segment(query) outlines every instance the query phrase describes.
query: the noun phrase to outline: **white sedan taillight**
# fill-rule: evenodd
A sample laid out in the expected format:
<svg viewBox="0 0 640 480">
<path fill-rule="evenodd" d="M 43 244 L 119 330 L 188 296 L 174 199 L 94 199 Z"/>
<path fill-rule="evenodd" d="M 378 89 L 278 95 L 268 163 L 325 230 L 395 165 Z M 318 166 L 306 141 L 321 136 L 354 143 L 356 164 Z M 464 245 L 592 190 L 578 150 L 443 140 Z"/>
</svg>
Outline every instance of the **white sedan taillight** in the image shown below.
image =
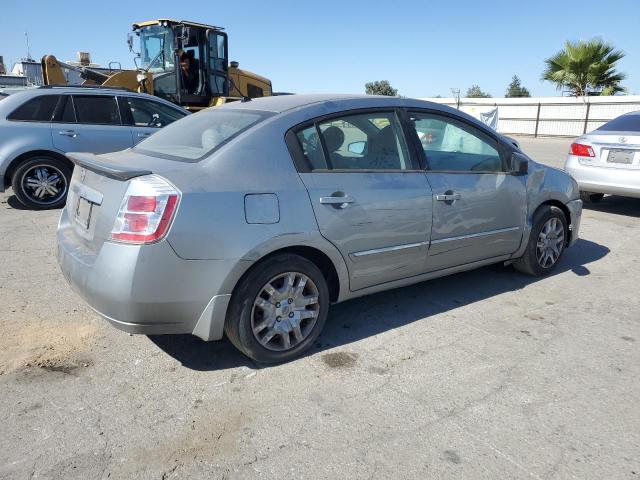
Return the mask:
<svg viewBox="0 0 640 480">
<path fill-rule="evenodd" d="M 167 233 L 175 215 L 181 195 L 179 191 L 160 176 L 154 175 L 147 175 L 140 177 L 136 177 L 130 181 L 116 218 L 111 234 L 111 239 L 125 243 L 140 244 L 146 244 L 156 242 L 162 239 Z"/>
</svg>

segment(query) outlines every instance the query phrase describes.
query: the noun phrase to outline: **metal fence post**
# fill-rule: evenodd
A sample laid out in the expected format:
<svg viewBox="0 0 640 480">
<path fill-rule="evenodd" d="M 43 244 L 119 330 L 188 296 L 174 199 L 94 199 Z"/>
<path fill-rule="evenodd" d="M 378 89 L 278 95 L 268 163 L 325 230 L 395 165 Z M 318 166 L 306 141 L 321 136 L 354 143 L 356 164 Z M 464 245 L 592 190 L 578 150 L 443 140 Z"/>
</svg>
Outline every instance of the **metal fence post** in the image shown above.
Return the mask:
<svg viewBox="0 0 640 480">
<path fill-rule="evenodd" d="M 590 108 L 591 103 L 589 101 L 587 104 L 585 119 L 583 131 L 583 134 L 586 134 L 588 125 Z"/>
<path fill-rule="evenodd" d="M 539 119 L 540 117 L 541 103 L 538 103 L 537 108 L 536 121 L 535 125 L 535 129 L 534 138 L 537 138 L 538 134 Z"/>
</svg>

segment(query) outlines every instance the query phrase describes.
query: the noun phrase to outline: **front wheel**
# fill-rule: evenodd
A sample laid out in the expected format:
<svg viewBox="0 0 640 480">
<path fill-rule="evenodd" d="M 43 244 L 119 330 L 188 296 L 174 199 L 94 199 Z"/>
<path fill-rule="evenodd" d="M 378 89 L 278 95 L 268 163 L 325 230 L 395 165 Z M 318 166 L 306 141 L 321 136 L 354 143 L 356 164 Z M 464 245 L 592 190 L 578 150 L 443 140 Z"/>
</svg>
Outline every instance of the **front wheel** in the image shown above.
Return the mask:
<svg viewBox="0 0 640 480">
<path fill-rule="evenodd" d="M 322 273 L 316 265 L 303 257 L 292 254 L 283 254 L 270 257 L 259 264 L 243 278 L 233 294 L 225 325 L 225 332 L 232 343 L 247 356 L 261 363 L 276 363 L 286 361 L 298 356 L 311 347 L 323 328 L 327 317 L 330 300 L 327 283 Z"/>
<path fill-rule="evenodd" d="M 534 276 L 541 276 L 547 274 L 555 268 L 567 244 L 568 228 L 566 217 L 561 209 L 555 206 L 543 205 L 535 212 L 532 229 L 524 255 L 513 264 L 516 269 L 523 273 Z"/>
</svg>

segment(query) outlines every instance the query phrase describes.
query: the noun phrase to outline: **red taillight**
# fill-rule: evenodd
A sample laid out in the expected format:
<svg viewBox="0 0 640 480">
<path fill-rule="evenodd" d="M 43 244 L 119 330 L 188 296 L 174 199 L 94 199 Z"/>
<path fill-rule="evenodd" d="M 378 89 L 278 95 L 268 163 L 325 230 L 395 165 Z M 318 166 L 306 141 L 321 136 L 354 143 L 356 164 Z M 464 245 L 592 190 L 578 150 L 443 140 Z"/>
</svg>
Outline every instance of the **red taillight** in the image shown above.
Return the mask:
<svg viewBox="0 0 640 480">
<path fill-rule="evenodd" d="M 181 194 L 171 185 L 159 176 L 153 175 L 148 175 L 131 180 L 120 207 L 111 235 L 111 239 L 128 243 L 143 244 L 156 242 L 164 237 L 168 231 L 176 211 Z"/>
<path fill-rule="evenodd" d="M 130 196 L 128 202 L 127 207 L 129 211 L 142 212 L 151 212 L 155 211 L 156 207 L 156 196 Z"/>
<path fill-rule="evenodd" d="M 584 157 L 596 157 L 593 149 L 591 146 L 577 143 L 572 143 L 570 151 L 572 155 Z"/>
</svg>

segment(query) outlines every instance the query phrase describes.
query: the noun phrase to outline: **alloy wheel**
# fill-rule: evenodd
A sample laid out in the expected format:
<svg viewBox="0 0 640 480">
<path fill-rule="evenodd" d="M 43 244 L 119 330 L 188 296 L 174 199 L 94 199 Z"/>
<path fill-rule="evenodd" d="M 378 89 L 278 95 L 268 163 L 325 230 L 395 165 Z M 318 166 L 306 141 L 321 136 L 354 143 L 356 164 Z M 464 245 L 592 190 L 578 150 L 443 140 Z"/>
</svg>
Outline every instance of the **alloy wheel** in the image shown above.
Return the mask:
<svg viewBox="0 0 640 480">
<path fill-rule="evenodd" d="M 53 204 L 62 198 L 67 193 L 67 181 L 62 171 L 52 165 L 46 164 L 37 164 L 26 171 L 23 175 L 21 181 L 21 186 L 24 193 L 29 199 L 36 204 L 44 205 Z"/>
<path fill-rule="evenodd" d="M 285 351 L 294 348 L 305 340 L 311 333 L 317 321 L 320 309 L 318 288 L 308 276 L 298 272 L 288 272 L 277 275 L 267 282 L 261 289 L 254 301 L 251 316 L 251 326 L 254 337 L 264 348 L 274 351 Z"/>
<path fill-rule="evenodd" d="M 564 226 L 561 220 L 556 217 L 552 217 L 545 223 L 539 233 L 537 242 L 536 255 L 538 263 L 542 268 L 550 268 L 557 262 L 564 247 L 565 237 Z"/>
</svg>

